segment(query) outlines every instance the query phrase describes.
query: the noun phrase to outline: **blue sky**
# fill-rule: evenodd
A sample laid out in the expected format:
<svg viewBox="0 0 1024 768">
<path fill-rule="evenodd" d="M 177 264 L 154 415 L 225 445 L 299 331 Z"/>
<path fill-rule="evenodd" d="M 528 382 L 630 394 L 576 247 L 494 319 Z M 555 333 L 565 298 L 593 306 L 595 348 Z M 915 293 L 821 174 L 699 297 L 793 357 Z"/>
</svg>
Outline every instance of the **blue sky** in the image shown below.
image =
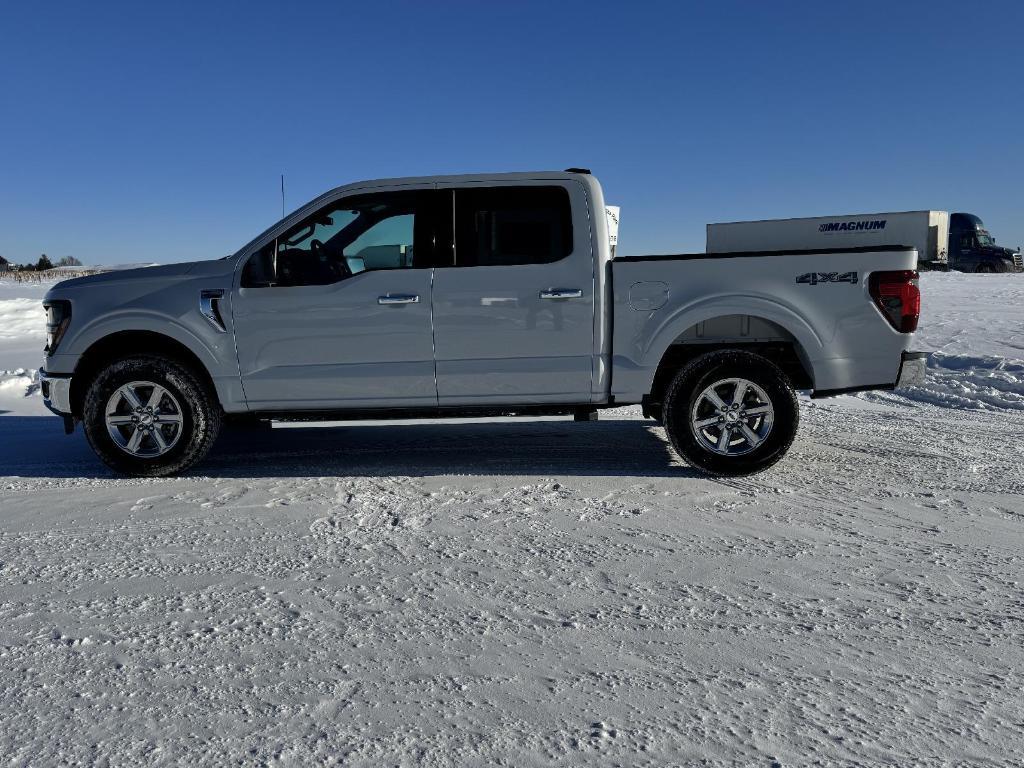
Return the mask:
<svg viewBox="0 0 1024 768">
<path fill-rule="evenodd" d="M 286 173 L 289 210 L 331 187 L 359 179 L 418 174 L 591 167 L 603 182 L 608 201 L 622 205 L 621 251 L 630 253 L 702 250 L 708 221 L 932 208 L 976 212 L 1003 245 L 1024 245 L 1024 3 L 612 3 L 547 1 L 511 3 L 4 3 L 0 15 L 0 254 L 16 262 L 73 254 L 87 263 L 190 260 L 225 256 L 280 217 L 279 174 Z"/>
</svg>

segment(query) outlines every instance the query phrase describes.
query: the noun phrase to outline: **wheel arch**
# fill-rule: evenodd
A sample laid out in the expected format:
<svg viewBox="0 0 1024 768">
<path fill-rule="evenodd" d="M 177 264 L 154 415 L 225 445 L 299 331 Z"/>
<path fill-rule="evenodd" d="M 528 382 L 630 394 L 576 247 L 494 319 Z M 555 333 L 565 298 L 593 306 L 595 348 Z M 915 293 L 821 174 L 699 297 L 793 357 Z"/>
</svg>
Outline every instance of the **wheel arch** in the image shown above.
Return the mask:
<svg viewBox="0 0 1024 768">
<path fill-rule="evenodd" d="M 813 389 L 813 367 L 806 347 L 807 333 L 803 340 L 777 320 L 757 314 L 734 313 L 712 315 L 691 323 L 681 331 L 674 332 L 661 354 L 648 395 L 645 399 L 645 405 L 660 405 L 665 392 L 675 373 L 693 359 L 703 354 L 726 349 L 749 351 L 771 360 L 787 374 L 795 389 Z M 817 336 L 811 334 L 811 343 L 817 342 Z"/>
<path fill-rule="evenodd" d="M 208 368 L 196 353 L 181 341 L 166 334 L 147 330 L 125 330 L 106 335 L 93 342 L 79 358 L 72 379 L 70 394 L 72 413 L 77 417 L 81 417 L 86 392 L 95 375 L 105 366 L 112 362 L 139 354 L 144 354 L 167 358 L 186 366 L 195 373 L 214 399 L 218 399 L 213 378 Z"/>
</svg>

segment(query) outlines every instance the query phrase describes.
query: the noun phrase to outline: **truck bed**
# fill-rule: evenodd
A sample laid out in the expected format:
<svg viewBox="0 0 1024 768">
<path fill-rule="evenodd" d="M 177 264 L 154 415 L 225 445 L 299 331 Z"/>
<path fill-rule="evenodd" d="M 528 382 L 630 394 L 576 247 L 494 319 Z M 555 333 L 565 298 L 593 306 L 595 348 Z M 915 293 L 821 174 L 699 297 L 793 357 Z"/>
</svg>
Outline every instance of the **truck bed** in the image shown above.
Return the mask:
<svg viewBox="0 0 1024 768">
<path fill-rule="evenodd" d="M 868 291 L 868 277 L 873 271 L 916 270 L 917 250 L 902 244 L 829 249 L 625 256 L 612 259 L 613 308 L 611 393 L 617 402 L 635 402 L 642 398 L 668 348 L 674 344 L 739 345 L 773 343 L 790 344 L 808 374 L 813 390 L 824 392 L 891 387 L 897 381 L 902 353 L 910 348 L 911 335 L 897 332 L 879 311 Z"/>
</svg>

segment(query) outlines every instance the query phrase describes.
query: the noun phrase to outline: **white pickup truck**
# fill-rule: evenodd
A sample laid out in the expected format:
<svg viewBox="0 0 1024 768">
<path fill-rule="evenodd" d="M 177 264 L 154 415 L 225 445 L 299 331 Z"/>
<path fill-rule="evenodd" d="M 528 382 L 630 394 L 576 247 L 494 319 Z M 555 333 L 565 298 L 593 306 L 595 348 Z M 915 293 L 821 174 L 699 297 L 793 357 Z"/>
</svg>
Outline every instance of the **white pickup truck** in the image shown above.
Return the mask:
<svg viewBox="0 0 1024 768">
<path fill-rule="evenodd" d="M 641 403 L 647 416 L 661 420 L 675 450 L 692 466 L 715 475 L 747 474 L 766 468 L 784 456 L 798 429 L 796 390 L 811 390 L 813 396 L 900 386 L 924 376 L 925 355 L 910 351 L 920 309 L 915 249 L 898 245 L 814 250 L 613 257 L 602 188 L 589 171 L 568 171 L 370 180 L 337 188 L 302 207 L 227 258 L 96 275 L 60 282 L 45 297 L 49 336 L 41 376 L 44 399 L 70 432 L 79 420 L 95 453 L 114 470 L 139 477 L 175 474 L 203 459 L 225 421 L 563 414 L 590 419 L 602 408 Z"/>
</svg>

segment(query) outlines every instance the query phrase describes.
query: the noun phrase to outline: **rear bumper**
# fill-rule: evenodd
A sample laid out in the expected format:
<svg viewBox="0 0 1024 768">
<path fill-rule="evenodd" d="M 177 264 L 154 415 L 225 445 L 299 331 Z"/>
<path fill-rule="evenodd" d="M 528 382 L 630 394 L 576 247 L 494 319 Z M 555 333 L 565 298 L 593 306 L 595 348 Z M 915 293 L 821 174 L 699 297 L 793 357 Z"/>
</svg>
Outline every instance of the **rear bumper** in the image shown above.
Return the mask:
<svg viewBox="0 0 1024 768">
<path fill-rule="evenodd" d="M 902 388 L 919 384 L 924 381 L 927 365 L 928 352 L 903 352 L 902 357 L 901 364 L 895 388 Z"/>
<path fill-rule="evenodd" d="M 51 411 L 60 416 L 70 416 L 72 412 L 70 400 L 71 376 L 62 376 L 50 374 L 40 369 L 39 376 L 44 405 Z"/>
<path fill-rule="evenodd" d="M 863 391 L 884 390 L 892 390 L 916 385 L 923 382 L 926 373 L 928 353 L 904 351 L 901 356 L 901 361 L 896 382 L 883 384 L 869 385 L 861 385 L 842 388 L 819 390 L 814 390 L 810 396 L 815 399 L 831 397 Z"/>
</svg>

